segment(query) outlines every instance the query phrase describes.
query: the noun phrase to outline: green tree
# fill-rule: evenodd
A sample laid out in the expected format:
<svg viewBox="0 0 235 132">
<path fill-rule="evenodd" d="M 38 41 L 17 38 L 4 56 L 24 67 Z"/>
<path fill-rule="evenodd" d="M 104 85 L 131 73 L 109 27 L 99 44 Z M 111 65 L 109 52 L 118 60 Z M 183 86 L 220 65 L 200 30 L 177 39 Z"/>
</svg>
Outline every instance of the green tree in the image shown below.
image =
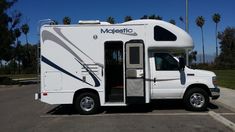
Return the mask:
<svg viewBox="0 0 235 132">
<path fill-rule="evenodd" d="M 110 24 L 114 24 L 115 23 L 115 19 L 113 17 L 109 16 L 106 21 L 110 23 Z"/>
<path fill-rule="evenodd" d="M 157 15 L 157 17 L 154 13 L 153 15 L 150 15 L 149 18 L 150 19 L 162 20 L 163 18 L 161 16 Z"/>
<path fill-rule="evenodd" d="M 71 24 L 71 18 L 67 16 L 63 18 L 63 24 L 67 25 Z"/>
<path fill-rule="evenodd" d="M 218 23 L 220 22 L 221 17 L 219 13 L 214 13 L 216 14 L 213 14 L 212 18 L 216 25 L 215 29 L 215 33 L 216 45 L 216 57 L 218 57 L 218 46 L 217 42 L 218 34 L 218 29 L 217 31 L 218 27 Z"/>
<path fill-rule="evenodd" d="M 197 61 L 196 55 L 197 57 L 197 51 L 191 51 L 189 54 L 189 64 L 192 64 L 193 61 Z"/>
<path fill-rule="evenodd" d="M 161 16 L 157 15 L 156 18 L 156 20 L 163 20 L 163 18 Z"/>
<path fill-rule="evenodd" d="M 130 21 L 133 20 L 131 16 L 127 16 L 124 18 L 124 22 Z"/>
<path fill-rule="evenodd" d="M 147 18 L 150 19 L 156 19 L 156 18 L 155 14 L 151 15 Z"/>
<path fill-rule="evenodd" d="M 170 19 L 169 22 L 170 23 L 174 25 L 176 25 L 176 21 L 174 19 Z"/>
<path fill-rule="evenodd" d="M 220 39 L 220 47 L 221 51 L 220 55 L 216 58 L 216 63 L 217 67 L 225 69 L 235 69 L 235 38 L 235 28 L 233 27 L 227 27 L 223 32 L 218 34 L 218 38 Z"/>
<path fill-rule="evenodd" d="M 140 18 L 141 19 L 148 19 L 148 17 L 149 16 L 145 15 Z"/>
<path fill-rule="evenodd" d="M 203 16 L 200 16 L 196 18 L 196 22 L 195 20 L 197 26 L 200 27 L 201 31 L 202 39 L 202 44 L 203 58 L 203 63 L 205 63 L 205 58 L 204 45 L 204 39 L 203 30 L 203 26 L 205 22 L 205 20 Z"/>
<path fill-rule="evenodd" d="M 13 44 L 15 39 L 14 34 L 13 28 L 18 24 L 19 24 L 20 13 L 18 11 L 18 18 L 16 19 L 11 16 L 7 14 L 7 12 L 16 2 L 16 0 L 0 0 L 0 58 L 1 68 L 2 66 L 2 60 L 8 61 L 11 59 L 12 55 L 12 44 Z"/>
</svg>

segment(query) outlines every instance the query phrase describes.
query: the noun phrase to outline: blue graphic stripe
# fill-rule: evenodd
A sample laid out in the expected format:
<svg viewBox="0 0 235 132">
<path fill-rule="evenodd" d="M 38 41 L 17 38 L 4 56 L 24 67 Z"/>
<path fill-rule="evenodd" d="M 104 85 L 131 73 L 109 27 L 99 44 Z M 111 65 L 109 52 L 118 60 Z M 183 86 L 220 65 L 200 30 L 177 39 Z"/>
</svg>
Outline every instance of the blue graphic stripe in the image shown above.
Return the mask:
<svg viewBox="0 0 235 132">
<path fill-rule="evenodd" d="M 77 60 L 86 70 L 91 76 L 93 79 L 95 83 L 95 87 L 99 87 L 100 85 L 100 83 L 93 73 L 91 73 L 91 70 L 90 70 L 84 65 L 75 58 L 75 60 Z"/>
<path fill-rule="evenodd" d="M 54 68 L 72 77 L 85 83 L 91 86 L 92 86 L 90 83 L 86 82 L 80 78 L 74 75 L 62 68 L 57 65 L 43 56 L 41 57 L 43 58 L 41 58 L 43 62 L 44 62 Z"/>
</svg>

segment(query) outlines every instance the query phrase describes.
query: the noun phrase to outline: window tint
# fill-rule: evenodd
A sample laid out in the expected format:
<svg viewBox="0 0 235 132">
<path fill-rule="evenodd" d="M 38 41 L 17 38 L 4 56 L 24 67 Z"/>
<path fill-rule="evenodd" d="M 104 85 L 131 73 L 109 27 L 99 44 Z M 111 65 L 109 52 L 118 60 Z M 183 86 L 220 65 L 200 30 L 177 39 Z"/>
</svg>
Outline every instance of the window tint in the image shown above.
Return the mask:
<svg viewBox="0 0 235 132">
<path fill-rule="evenodd" d="M 129 48 L 130 52 L 130 64 L 139 64 L 140 62 L 140 58 L 139 47 L 131 47 Z"/>
<path fill-rule="evenodd" d="M 176 41 L 176 39 L 177 39 L 175 35 L 169 31 L 159 26 L 155 26 L 154 29 L 154 39 L 157 41 Z"/>
<path fill-rule="evenodd" d="M 167 53 L 156 53 L 154 54 L 155 60 L 155 66 L 156 70 L 178 70 L 178 63 L 172 56 Z"/>
</svg>

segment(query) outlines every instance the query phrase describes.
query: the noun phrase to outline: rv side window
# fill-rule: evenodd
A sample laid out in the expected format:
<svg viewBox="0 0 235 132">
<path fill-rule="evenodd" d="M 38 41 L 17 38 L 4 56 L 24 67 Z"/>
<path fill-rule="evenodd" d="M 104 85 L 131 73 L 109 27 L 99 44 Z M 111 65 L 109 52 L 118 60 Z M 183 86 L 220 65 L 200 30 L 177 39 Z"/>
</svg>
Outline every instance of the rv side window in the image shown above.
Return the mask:
<svg viewBox="0 0 235 132">
<path fill-rule="evenodd" d="M 167 53 L 156 53 L 154 54 L 155 60 L 155 66 L 156 70 L 178 70 L 178 63 L 172 56 Z"/>
<path fill-rule="evenodd" d="M 155 41 L 176 41 L 177 38 L 176 35 L 175 35 L 171 32 L 159 26 L 155 26 L 154 29 L 154 37 Z"/>
</svg>

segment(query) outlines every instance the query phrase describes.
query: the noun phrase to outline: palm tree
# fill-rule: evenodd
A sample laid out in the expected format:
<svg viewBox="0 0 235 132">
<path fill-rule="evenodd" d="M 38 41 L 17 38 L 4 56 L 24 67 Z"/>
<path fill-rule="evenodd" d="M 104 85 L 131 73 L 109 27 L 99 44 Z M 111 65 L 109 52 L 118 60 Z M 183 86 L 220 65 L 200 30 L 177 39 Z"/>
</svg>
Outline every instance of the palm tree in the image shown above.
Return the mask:
<svg viewBox="0 0 235 132">
<path fill-rule="evenodd" d="M 124 22 L 130 21 L 133 20 L 131 16 L 127 16 L 124 18 Z"/>
<path fill-rule="evenodd" d="M 63 23 L 64 25 L 68 25 L 71 24 L 71 18 L 66 16 L 66 17 L 63 18 Z"/>
<path fill-rule="evenodd" d="M 17 57 L 18 58 L 18 62 L 19 74 L 20 72 L 20 60 L 17 53 L 17 51 L 16 51 L 19 43 L 18 39 L 21 35 L 21 32 L 19 28 L 17 28 L 14 30 L 14 34 L 16 39 L 16 43 L 14 55 L 14 74 L 15 72 L 15 57 Z"/>
<path fill-rule="evenodd" d="M 212 18 L 216 25 L 215 33 L 216 41 L 216 57 L 218 57 L 218 51 L 217 38 L 218 34 L 217 27 L 218 29 L 218 24 L 220 21 L 221 17 L 219 13 L 215 13 L 212 17 Z"/>
<path fill-rule="evenodd" d="M 29 27 L 28 24 L 23 24 L 21 28 L 22 31 L 26 38 L 26 44 L 28 45 L 28 39 L 27 35 L 29 31 Z M 27 46 L 27 47 L 28 47 L 29 46 Z"/>
<path fill-rule="evenodd" d="M 196 22 L 195 20 L 197 26 L 200 27 L 202 36 L 202 43 L 203 57 L 203 63 L 205 63 L 205 58 L 204 45 L 204 39 L 203 30 L 203 26 L 205 22 L 205 20 L 203 16 L 200 16 L 196 18 Z"/>
<path fill-rule="evenodd" d="M 181 16 L 180 15 L 179 19 L 184 25 L 185 27 L 185 31 L 186 29 L 186 24 L 183 17 Z"/>
<path fill-rule="evenodd" d="M 106 21 L 112 24 L 116 23 L 115 22 L 115 19 L 113 17 L 109 16 Z"/>
<path fill-rule="evenodd" d="M 18 43 L 18 39 L 21 35 L 21 32 L 19 28 L 17 28 L 14 30 L 14 34 L 16 38 L 16 46 Z"/>
<path fill-rule="evenodd" d="M 170 23 L 174 25 L 176 25 L 176 21 L 172 19 L 170 19 L 169 22 Z"/>
<path fill-rule="evenodd" d="M 54 20 L 50 22 L 50 25 L 58 25 L 58 21 Z"/>
<path fill-rule="evenodd" d="M 29 27 L 28 24 L 23 24 L 21 27 L 21 29 L 26 38 L 26 42 L 27 56 L 28 61 L 30 64 L 30 60 L 29 47 L 28 39 L 27 35 L 29 31 Z"/>
<path fill-rule="evenodd" d="M 182 16 L 180 16 L 179 19 L 183 24 L 184 22 L 184 20 Z"/>
</svg>

